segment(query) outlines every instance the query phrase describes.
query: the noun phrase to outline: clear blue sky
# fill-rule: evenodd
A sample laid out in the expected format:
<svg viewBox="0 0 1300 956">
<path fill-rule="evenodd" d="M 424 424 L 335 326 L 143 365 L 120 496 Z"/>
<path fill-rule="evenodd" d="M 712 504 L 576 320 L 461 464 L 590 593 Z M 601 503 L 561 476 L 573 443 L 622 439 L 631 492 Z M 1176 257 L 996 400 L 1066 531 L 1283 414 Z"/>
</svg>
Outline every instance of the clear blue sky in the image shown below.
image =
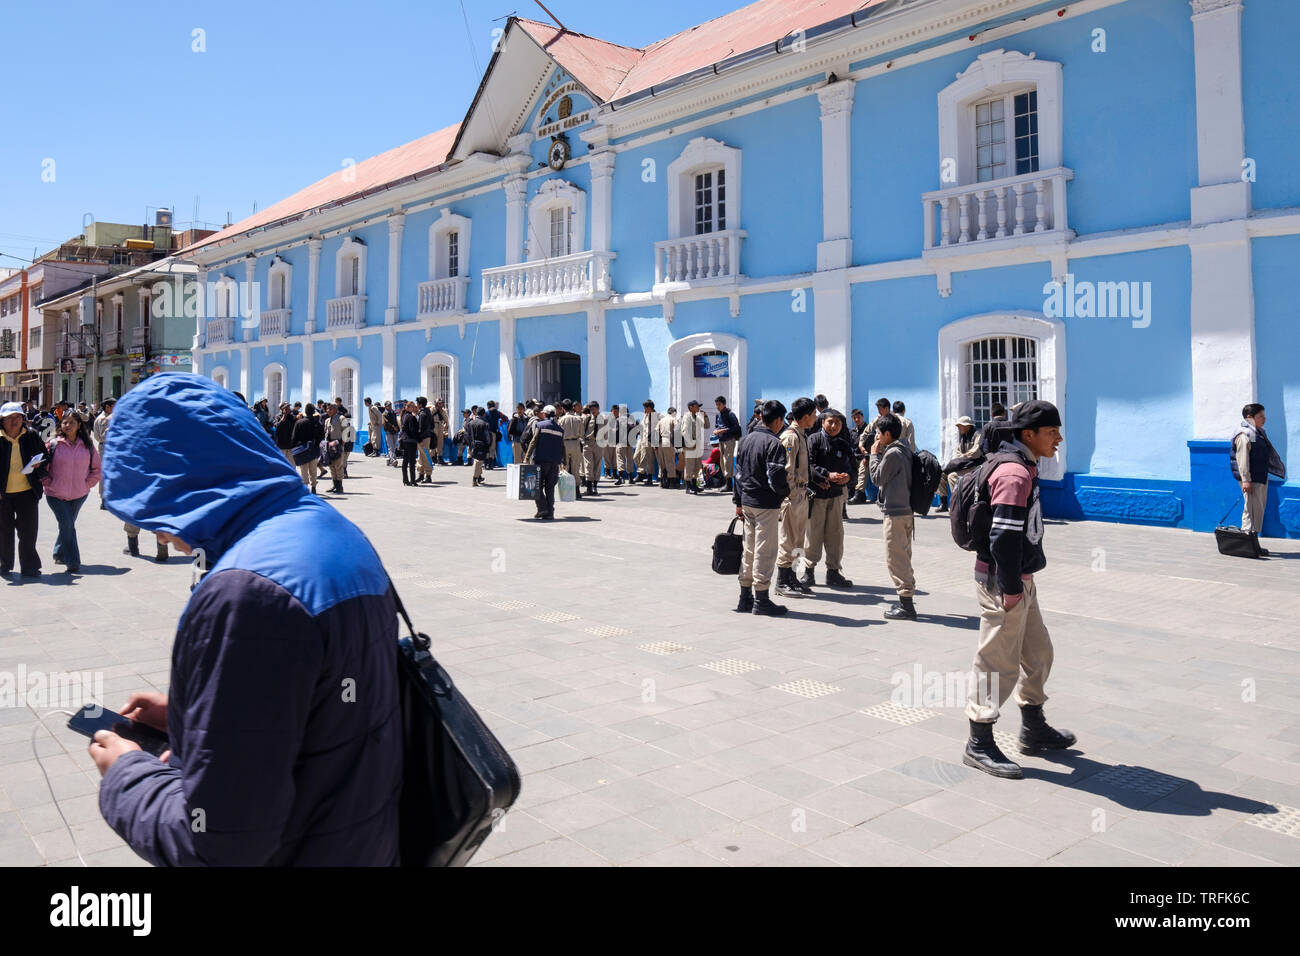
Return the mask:
<svg viewBox="0 0 1300 956">
<path fill-rule="evenodd" d="M 85 212 L 102 221 L 143 222 L 147 207 L 170 206 L 178 223 L 195 218 L 210 222 L 235 221 L 337 170 L 345 158 L 363 159 L 462 120 L 491 54 L 492 33 L 510 13 L 546 21 L 534 0 L 463 0 L 468 29 L 458 0 L 223 0 L 129 0 L 125 3 L 10 0 L 4 4 L 0 154 L 0 252 L 28 259 L 81 232 Z M 547 0 L 547 5 L 571 30 L 639 47 L 744 5 L 745 0 Z M 192 30 L 205 30 L 206 53 L 192 52 Z M 42 181 L 52 159 L 54 182 Z M 0 258 L 0 266 L 20 266 L 13 258 Z"/>
</svg>

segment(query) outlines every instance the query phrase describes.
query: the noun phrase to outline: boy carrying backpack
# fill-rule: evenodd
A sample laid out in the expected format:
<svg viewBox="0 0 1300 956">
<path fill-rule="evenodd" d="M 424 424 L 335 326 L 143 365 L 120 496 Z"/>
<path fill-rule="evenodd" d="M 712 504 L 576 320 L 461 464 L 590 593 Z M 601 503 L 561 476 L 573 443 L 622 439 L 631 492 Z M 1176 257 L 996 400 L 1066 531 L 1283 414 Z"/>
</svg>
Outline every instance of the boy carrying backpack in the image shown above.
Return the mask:
<svg viewBox="0 0 1300 956">
<path fill-rule="evenodd" d="M 954 540 L 961 548 L 976 552 L 975 576 L 981 611 L 979 646 L 975 655 L 966 711 L 971 727 L 962 762 L 969 766 L 1001 778 L 1021 778 L 1021 768 L 1002 753 L 993 737 L 993 725 L 1013 687 L 1023 716 L 1018 748 L 1023 753 L 1071 748 L 1077 740 L 1074 734 L 1052 728 L 1044 719 L 1045 685 L 1053 661 L 1053 648 L 1038 605 L 1034 574 L 1047 564 L 1042 545 L 1043 527 L 1037 475 L 1037 460 L 1054 457 L 1062 440 L 1060 412 L 1049 401 L 1033 400 L 1019 407 L 1009 427 L 1010 437 L 979 468 L 966 471 L 953 495 L 950 518 Z"/>
</svg>

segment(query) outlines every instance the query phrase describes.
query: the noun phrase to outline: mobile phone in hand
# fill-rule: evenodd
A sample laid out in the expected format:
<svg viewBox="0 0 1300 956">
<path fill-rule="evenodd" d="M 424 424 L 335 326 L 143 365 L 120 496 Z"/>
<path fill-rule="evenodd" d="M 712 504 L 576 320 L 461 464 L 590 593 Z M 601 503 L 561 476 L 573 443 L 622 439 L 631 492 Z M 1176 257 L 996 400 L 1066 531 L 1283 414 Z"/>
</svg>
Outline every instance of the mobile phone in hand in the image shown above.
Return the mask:
<svg viewBox="0 0 1300 956">
<path fill-rule="evenodd" d="M 108 730 L 136 743 L 145 751 L 159 758 L 171 747 L 167 734 L 149 726 L 128 718 L 95 704 L 86 704 L 67 722 L 69 728 L 89 738 L 100 730 Z"/>
</svg>

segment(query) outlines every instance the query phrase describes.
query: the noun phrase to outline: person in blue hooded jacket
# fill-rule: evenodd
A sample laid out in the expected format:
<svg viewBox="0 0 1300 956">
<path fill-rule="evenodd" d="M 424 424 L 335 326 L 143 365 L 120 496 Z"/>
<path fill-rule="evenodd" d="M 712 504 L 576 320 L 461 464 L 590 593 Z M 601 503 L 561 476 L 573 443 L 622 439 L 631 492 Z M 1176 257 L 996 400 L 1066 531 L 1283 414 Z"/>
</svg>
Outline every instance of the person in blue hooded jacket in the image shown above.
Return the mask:
<svg viewBox="0 0 1300 956">
<path fill-rule="evenodd" d="M 115 516 L 161 536 L 209 567 L 181 615 L 172 652 L 170 694 L 133 694 L 123 713 L 168 733 L 172 750 L 165 762 L 110 731 L 97 732 L 89 750 L 102 774 L 99 806 L 106 821 L 140 856 L 158 865 L 395 865 L 398 861 L 398 805 L 403 770 L 396 658 L 397 624 L 394 594 L 380 559 L 359 529 L 308 490 L 251 412 L 229 391 L 198 375 L 173 373 L 149 377 L 118 403 L 103 468 L 108 508 Z"/>
</svg>

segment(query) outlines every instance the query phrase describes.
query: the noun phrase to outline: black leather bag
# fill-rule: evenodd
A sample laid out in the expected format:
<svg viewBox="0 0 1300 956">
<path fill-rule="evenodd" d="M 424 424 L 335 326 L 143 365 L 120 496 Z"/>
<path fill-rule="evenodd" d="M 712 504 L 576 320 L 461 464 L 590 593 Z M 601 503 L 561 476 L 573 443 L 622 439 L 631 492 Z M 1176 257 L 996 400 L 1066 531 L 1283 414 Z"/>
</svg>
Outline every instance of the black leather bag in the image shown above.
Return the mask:
<svg viewBox="0 0 1300 956">
<path fill-rule="evenodd" d="M 740 570 L 744 546 L 742 535 L 734 533 L 734 526 L 742 519 L 738 516 L 732 519 L 726 532 L 717 535 L 714 540 L 713 549 L 712 567 L 715 572 L 724 575 L 738 575 Z"/>
<path fill-rule="evenodd" d="M 1215 530 L 1216 543 L 1220 554 L 1233 557 L 1258 558 L 1262 556 L 1257 534 L 1243 531 L 1240 527 L 1219 525 Z M 1241 507 L 1234 501 L 1221 520 L 1226 520 L 1227 515 L 1235 508 Z"/>
<path fill-rule="evenodd" d="M 399 864 L 404 867 L 464 866 L 518 798 L 521 788 L 520 773 L 509 755 L 430 653 L 430 639 L 423 633 L 417 633 L 394 588 L 394 601 L 411 634 L 398 640 L 399 697 L 403 729 L 404 775 L 399 810 Z"/>
</svg>

